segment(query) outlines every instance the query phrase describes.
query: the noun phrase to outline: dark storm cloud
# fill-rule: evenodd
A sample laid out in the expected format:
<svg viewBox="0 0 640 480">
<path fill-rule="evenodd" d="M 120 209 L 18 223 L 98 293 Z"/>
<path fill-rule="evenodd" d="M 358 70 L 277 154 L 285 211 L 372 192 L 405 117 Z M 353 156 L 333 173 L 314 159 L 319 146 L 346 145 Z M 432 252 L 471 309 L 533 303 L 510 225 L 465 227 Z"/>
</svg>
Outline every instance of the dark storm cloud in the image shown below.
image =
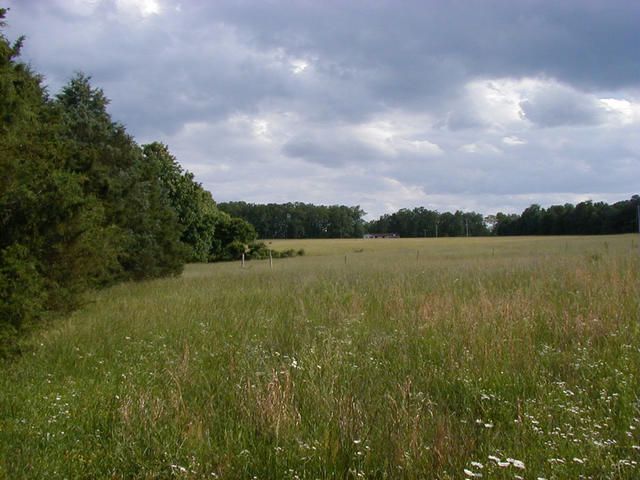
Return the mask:
<svg viewBox="0 0 640 480">
<path fill-rule="evenodd" d="M 503 1 L 449 2 L 433 1 L 411 2 L 286 2 L 228 3 L 211 7 L 216 14 L 240 28 L 256 46 L 286 45 L 295 54 L 311 52 L 330 58 L 332 63 L 359 71 L 376 70 L 382 74 L 381 84 L 399 82 L 412 90 L 422 91 L 457 80 L 462 76 L 543 75 L 555 77 L 562 81 L 600 89 L 610 89 L 638 85 L 638 63 L 637 35 L 640 6 L 637 2 L 580 0 L 568 1 Z M 391 75 L 400 68 L 404 75 Z M 403 90 L 392 88 L 393 93 L 400 94 Z M 422 75 L 424 82 L 415 81 Z"/>
<path fill-rule="evenodd" d="M 59 6 L 64 2 L 26 1 L 29 16 L 39 17 L 56 30 L 27 28 L 28 37 L 37 36 L 38 43 L 54 36 L 63 48 L 44 62 L 57 79 L 68 77 L 75 70 L 84 70 L 110 85 L 126 78 L 126 84 L 139 83 L 136 94 L 142 94 L 146 105 L 164 104 L 149 112 L 152 119 L 171 125 L 189 113 L 223 115 L 234 109 L 248 110 L 269 99 L 292 99 L 311 103 L 313 114 L 326 117 L 357 118 L 385 107 L 439 109 L 466 80 L 481 77 L 542 75 L 589 89 L 609 90 L 628 86 L 637 87 L 639 62 L 636 45 L 640 7 L 637 2 L 556 1 L 414 2 L 185 2 L 179 12 L 169 8 L 176 2 L 166 2 L 164 18 L 131 24 L 108 2 L 98 2 L 92 17 L 73 13 L 73 8 Z M 300 88 L 272 63 L 278 53 L 312 61 L 319 82 Z"/>
</svg>

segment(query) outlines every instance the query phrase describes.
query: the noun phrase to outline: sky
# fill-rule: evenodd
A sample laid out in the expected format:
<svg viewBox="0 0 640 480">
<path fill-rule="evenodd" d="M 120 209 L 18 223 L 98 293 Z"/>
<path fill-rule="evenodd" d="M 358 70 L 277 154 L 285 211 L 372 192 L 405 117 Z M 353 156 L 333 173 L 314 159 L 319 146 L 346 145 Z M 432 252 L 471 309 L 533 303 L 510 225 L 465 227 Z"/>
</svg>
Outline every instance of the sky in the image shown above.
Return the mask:
<svg viewBox="0 0 640 480">
<path fill-rule="evenodd" d="M 370 220 L 402 208 L 424 207 L 432 210 L 519 213 L 534 202 L 546 206 L 589 200 L 613 203 L 640 192 L 640 2 L 612 0 L 289 0 L 4 0 L 10 9 L 4 34 L 11 40 L 26 35 L 21 59 L 42 75 L 51 95 L 55 95 L 78 70 L 92 77 L 93 86 L 101 88 L 110 100 L 109 113 L 140 143 L 164 142 L 176 158 L 220 202 L 344 204 L 363 208 Z"/>
</svg>

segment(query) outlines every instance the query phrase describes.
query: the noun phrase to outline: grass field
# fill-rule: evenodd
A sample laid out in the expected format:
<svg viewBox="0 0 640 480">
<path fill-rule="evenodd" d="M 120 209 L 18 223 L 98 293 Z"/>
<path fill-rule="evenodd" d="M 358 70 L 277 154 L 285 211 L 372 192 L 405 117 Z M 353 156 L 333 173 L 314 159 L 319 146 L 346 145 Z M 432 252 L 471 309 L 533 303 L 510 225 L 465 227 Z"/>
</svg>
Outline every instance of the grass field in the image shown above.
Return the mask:
<svg viewBox="0 0 640 480">
<path fill-rule="evenodd" d="M 180 278 L 124 284 L 96 293 L 83 309 L 31 338 L 23 355 L 0 364 L 0 478 L 85 478 L 360 479 L 482 478 L 511 479 L 639 478 L 639 288 L 638 236 L 578 237 L 275 241 L 269 245 L 277 250 L 305 248 L 305 257 L 251 262 L 189 265 Z"/>
</svg>

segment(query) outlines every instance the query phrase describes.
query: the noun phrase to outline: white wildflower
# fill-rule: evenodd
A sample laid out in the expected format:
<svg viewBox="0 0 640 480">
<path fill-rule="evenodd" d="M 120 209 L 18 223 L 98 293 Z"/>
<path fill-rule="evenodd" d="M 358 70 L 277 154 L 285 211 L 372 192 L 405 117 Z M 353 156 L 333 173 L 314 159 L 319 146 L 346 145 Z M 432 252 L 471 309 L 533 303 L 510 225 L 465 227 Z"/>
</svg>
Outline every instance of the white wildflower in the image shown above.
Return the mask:
<svg viewBox="0 0 640 480">
<path fill-rule="evenodd" d="M 468 469 L 463 469 L 464 473 L 469 477 L 476 478 L 481 478 L 484 476 L 480 473 L 476 473 Z"/>
</svg>

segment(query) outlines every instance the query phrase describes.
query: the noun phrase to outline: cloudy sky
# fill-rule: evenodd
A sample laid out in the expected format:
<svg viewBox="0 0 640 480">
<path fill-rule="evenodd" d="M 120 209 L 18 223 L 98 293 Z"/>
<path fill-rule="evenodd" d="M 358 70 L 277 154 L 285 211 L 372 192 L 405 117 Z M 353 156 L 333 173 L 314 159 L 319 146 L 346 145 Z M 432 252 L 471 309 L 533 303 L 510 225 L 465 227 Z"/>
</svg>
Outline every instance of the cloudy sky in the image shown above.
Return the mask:
<svg viewBox="0 0 640 480">
<path fill-rule="evenodd" d="M 167 144 L 180 163 L 220 201 L 242 200 L 257 203 L 299 201 L 320 204 L 361 205 L 371 219 L 400 209 L 420 206 L 441 211 L 520 212 L 532 203 L 546 205 L 587 200 L 614 202 L 640 192 L 640 2 L 611 0 L 411 0 L 263 0 L 4 0 L 10 8 L 5 35 L 11 39 L 27 35 L 22 58 L 43 75 L 52 95 L 77 71 L 88 73 L 111 101 L 110 112 L 141 144 L 157 140 Z"/>
</svg>

